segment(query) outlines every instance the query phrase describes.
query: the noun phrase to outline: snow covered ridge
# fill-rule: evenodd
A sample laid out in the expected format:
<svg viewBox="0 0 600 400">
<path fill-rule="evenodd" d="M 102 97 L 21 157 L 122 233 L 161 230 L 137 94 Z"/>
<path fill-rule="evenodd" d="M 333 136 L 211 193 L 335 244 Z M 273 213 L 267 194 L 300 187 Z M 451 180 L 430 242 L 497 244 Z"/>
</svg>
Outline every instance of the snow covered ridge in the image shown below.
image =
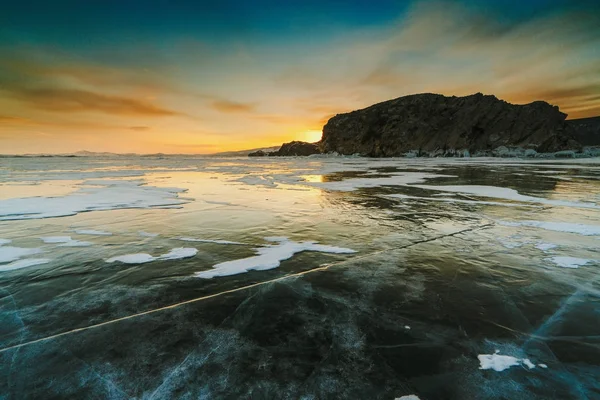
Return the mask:
<svg viewBox="0 0 600 400">
<path fill-rule="evenodd" d="M 357 252 L 351 249 L 339 247 L 318 244 L 312 241 L 298 242 L 292 241 L 285 237 L 268 237 L 264 240 L 277 243 L 254 249 L 257 254 L 256 256 L 224 262 L 214 265 L 211 270 L 198 272 L 193 275 L 200 278 L 209 279 L 220 276 L 227 276 L 239 274 L 254 270 L 267 270 L 276 268 L 280 266 L 281 261 L 292 258 L 297 253 L 307 251 L 341 254 L 349 254 Z"/>
<path fill-rule="evenodd" d="M 145 180 L 89 180 L 82 183 L 77 191 L 68 195 L 59 197 L 37 197 L 15 198 L 0 200 L 0 220 L 12 220 L 35 219 L 70 216 L 83 212 L 135 208 L 165 208 L 178 206 L 189 202 L 178 197 L 179 193 L 185 192 L 185 189 L 175 188 L 163 188 L 145 185 Z M 100 235 L 99 231 L 89 232 L 84 234 Z"/>
<path fill-rule="evenodd" d="M 156 257 L 146 253 L 129 254 L 110 258 L 105 261 L 109 263 L 119 262 L 127 264 L 139 264 L 146 263 L 158 260 L 174 260 L 193 257 L 198 253 L 198 250 L 194 248 L 175 248 L 166 253 Z"/>
</svg>

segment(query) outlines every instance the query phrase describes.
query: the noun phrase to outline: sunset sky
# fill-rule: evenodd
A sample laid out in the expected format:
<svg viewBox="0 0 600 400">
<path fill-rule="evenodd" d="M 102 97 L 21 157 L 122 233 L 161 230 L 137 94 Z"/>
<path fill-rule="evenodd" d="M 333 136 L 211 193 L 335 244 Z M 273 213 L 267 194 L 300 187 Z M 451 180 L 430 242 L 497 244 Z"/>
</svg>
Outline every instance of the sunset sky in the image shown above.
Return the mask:
<svg viewBox="0 0 600 400">
<path fill-rule="evenodd" d="M 82 150 L 127 153 L 205 153 L 277 145 L 289 140 L 318 140 L 323 124 L 333 115 L 404 95 L 423 92 L 462 95 L 483 92 L 519 104 L 541 99 L 557 105 L 572 118 L 600 115 L 600 7 L 597 1 L 510 0 L 445 2 L 385 0 L 225 1 L 108 0 L 36 1 L 6 1 L 0 12 L 0 153 L 64 153 Z"/>
</svg>

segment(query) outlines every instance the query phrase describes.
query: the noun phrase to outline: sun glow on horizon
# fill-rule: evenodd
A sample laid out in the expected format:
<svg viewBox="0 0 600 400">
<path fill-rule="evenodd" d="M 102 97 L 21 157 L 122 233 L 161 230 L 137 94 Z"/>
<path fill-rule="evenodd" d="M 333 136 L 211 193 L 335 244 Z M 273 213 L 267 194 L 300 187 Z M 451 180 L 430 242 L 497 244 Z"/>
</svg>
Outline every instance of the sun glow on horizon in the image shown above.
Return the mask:
<svg viewBox="0 0 600 400">
<path fill-rule="evenodd" d="M 311 143 L 317 142 L 321 140 L 322 135 L 322 131 L 316 130 L 308 130 L 303 133 L 303 139 L 301 140 Z"/>
</svg>

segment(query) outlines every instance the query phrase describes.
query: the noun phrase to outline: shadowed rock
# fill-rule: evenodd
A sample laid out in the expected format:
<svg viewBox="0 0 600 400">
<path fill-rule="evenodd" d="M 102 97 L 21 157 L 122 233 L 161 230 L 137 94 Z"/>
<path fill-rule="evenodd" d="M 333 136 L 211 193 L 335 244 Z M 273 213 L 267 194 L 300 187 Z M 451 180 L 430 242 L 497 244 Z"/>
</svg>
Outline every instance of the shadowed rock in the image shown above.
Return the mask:
<svg viewBox="0 0 600 400">
<path fill-rule="evenodd" d="M 464 97 L 450 97 L 434 94 L 419 94 L 402 97 L 374 105 L 364 109 L 334 116 L 324 127 L 321 147 L 324 152 L 336 152 L 342 154 L 358 154 L 377 157 L 400 156 L 410 152 L 433 155 L 448 155 L 466 151 L 470 153 L 491 151 L 501 147 L 517 147 L 543 152 L 580 149 L 581 145 L 575 138 L 572 130 L 567 127 L 566 114 L 559 111 L 558 107 L 539 101 L 524 105 L 512 105 L 493 96 L 479 93 Z"/>
<path fill-rule="evenodd" d="M 278 151 L 269 153 L 268 156 L 307 156 L 315 154 L 322 154 L 318 143 L 311 143 L 299 141 L 293 141 L 288 143 L 284 143 Z"/>
<path fill-rule="evenodd" d="M 585 146 L 600 146 L 600 117 L 593 117 L 589 118 L 586 118 L 566 121 L 569 128 L 573 130 L 576 140 Z"/>
</svg>

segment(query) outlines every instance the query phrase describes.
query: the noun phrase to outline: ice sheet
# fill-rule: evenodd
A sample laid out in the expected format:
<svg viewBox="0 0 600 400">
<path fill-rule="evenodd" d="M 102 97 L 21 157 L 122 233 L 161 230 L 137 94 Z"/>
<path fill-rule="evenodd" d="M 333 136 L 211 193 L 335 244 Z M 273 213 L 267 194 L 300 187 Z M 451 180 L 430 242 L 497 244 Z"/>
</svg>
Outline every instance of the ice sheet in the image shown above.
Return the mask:
<svg viewBox="0 0 600 400">
<path fill-rule="evenodd" d="M 531 196 L 521 195 L 516 190 L 509 188 L 493 186 L 475 185 L 411 185 L 421 189 L 467 194 L 490 198 L 499 198 L 514 201 L 529 203 L 536 203 L 554 206 L 574 207 L 600 209 L 600 205 L 588 202 L 577 202 L 571 201 L 555 200 Z"/>
<path fill-rule="evenodd" d="M 136 253 L 113 257 L 106 260 L 107 263 L 119 262 L 127 264 L 141 264 L 159 260 L 174 260 L 193 257 L 198 253 L 198 250 L 194 248 L 175 248 L 166 253 L 156 257 L 146 253 Z"/>
<path fill-rule="evenodd" d="M 69 236 L 52 236 L 50 237 L 42 237 L 41 239 L 44 243 L 51 244 L 57 244 L 61 247 L 85 247 L 93 245 L 91 242 L 81 241 L 73 239 Z"/>
<path fill-rule="evenodd" d="M 111 232 L 89 229 L 82 229 L 78 230 L 75 230 L 75 233 L 82 235 L 87 235 L 106 236 L 111 236 L 112 234 Z"/>
<path fill-rule="evenodd" d="M 217 239 L 213 240 L 209 239 L 202 239 L 196 238 L 183 237 L 178 239 L 182 241 L 192 242 L 211 243 L 229 245 L 244 245 L 244 243 L 237 242 L 233 241 L 223 240 Z"/>
<path fill-rule="evenodd" d="M 499 372 L 503 371 L 510 368 L 514 366 L 523 365 L 527 366 L 530 369 L 535 368 L 535 364 L 533 364 L 528 358 L 520 359 L 515 357 L 504 355 L 500 355 L 497 350 L 494 354 L 481 354 L 477 356 L 480 362 L 480 369 L 485 370 L 492 369 Z"/>
<path fill-rule="evenodd" d="M 75 215 L 82 212 L 119 209 L 165 207 L 185 204 L 186 200 L 178 198 L 178 194 L 185 190 L 174 188 L 162 188 L 144 185 L 144 181 L 138 180 L 95 180 L 82 183 L 77 191 L 66 196 L 50 197 L 37 197 L 15 198 L 0 200 L 0 220 L 15 220 L 48 218 Z"/>
<path fill-rule="evenodd" d="M 0 265 L 0 272 L 10 271 L 24 268 L 37 265 L 45 264 L 50 262 L 50 259 L 40 259 L 33 258 L 31 259 L 24 259 L 15 261 L 11 263 L 7 264 Z"/>
<path fill-rule="evenodd" d="M 573 268 L 575 269 L 585 265 L 593 261 L 593 260 L 586 259 L 566 256 L 556 256 L 548 259 L 558 266 L 564 268 Z"/>
<path fill-rule="evenodd" d="M 392 175 L 388 177 L 374 178 L 353 178 L 340 181 L 324 182 L 304 182 L 301 184 L 329 190 L 338 191 L 353 191 L 362 188 L 366 188 L 388 186 L 405 186 L 410 184 L 421 183 L 425 182 L 428 179 L 436 178 L 453 177 L 452 175 L 446 175 L 429 173 L 415 172 L 406 172 Z"/>
<path fill-rule="evenodd" d="M 572 223 L 557 222 L 535 221 L 504 221 L 498 220 L 495 222 L 503 226 L 516 227 L 522 226 L 529 227 L 533 227 L 551 231 L 560 232 L 573 233 L 586 236 L 593 236 L 600 235 L 600 226 Z"/>
<path fill-rule="evenodd" d="M 286 260 L 292 257 L 297 253 L 304 251 L 312 251 L 328 253 L 346 254 L 355 253 L 352 249 L 317 244 L 316 242 L 295 242 L 283 237 L 267 237 L 266 240 L 279 243 L 275 245 L 270 245 L 255 249 L 257 256 L 250 257 L 221 263 L 213 266 L 212 270 L 197 272 L 196 277 L 208 279 L 219 276 L 227 276 L 234 275 L 254 270 L 266 270 L 279 267 L 281 261 Z"/>
<path fill-rule="evenodd" d="M 41 252 L 41 249 L 35 248 L 24 248 L 9 246 L 0 246 L 0 263 L 12 262 L 24 257 L 31 255 L 37 254 Z"/>
</svg>

